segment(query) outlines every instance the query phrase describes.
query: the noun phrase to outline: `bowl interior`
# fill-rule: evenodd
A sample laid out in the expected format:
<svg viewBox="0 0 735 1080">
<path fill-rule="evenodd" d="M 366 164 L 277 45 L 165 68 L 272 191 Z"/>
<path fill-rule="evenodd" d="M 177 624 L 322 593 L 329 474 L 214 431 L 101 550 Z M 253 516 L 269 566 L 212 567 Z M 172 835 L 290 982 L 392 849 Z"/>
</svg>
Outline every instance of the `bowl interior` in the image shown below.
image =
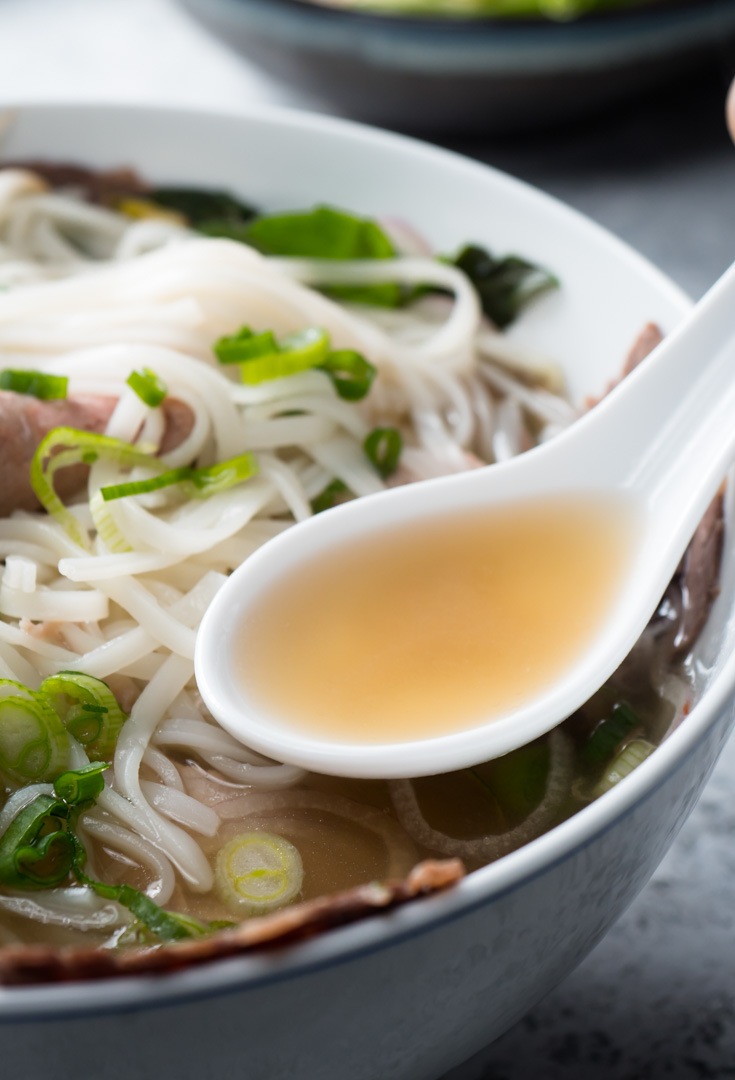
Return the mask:
<svg viewBox="0 0 735 1080">
<path fill-rule="evenodd" d="M 340 121 L 271 109 L 230 115 L 124 107 L 52 106 L 14 109 L 0 142 L 2 160 L 37 158 L 102 166 L 132 165 L 150 180 L 230 189 L 255 205 L 271 208 L 296 208 L 322 202 L 374 215 L 404 218 L 425 235 L 437 251 L 451 252 L 466 240 L 476 241 L 499 253 L 517 252 L 553 269 L 563 283 L 560 291 L 543 299 L 513 327 L 512 336 L 563 364 L 574 399 L 599 392 L 619 370 L 632 340 L 647 321 L 657 321 L 670 331 L 687 311 L 688 299 L 667 278 L 610 234 L 552 199 L 497 171 L 414 141 Z M 735 641 L 735 629 L 730 615 L 735 597 L 735 552 L 726 562 L 722 593 L 700 646 L 703 677 L 719 671 Z M 127 1000 L 140 991 L 127 982 L 74 993 L 78 1005 L 85 999 L 95 1006 Z M 307 952 L 325 959 L 360 939 L 365 932 L 356 926 L 340 932 L 340 944 L 313 942 Z M 472 896 L 509 876 L 500 865 L 477 872 L 466 891 Z M 407 917 L 416 922 L 463 902 L 463 886 L 451 898 L 441 898 Z M 54 1008 L 69 989 L 42 988 L 19 993 Z M 266 961 L 239 962 L 238 979 L 261 972 Z M 202 974 L 191 972 L 178 977 L 184 989 L 202 985 Z M 382 923 L 370 933 L 387 938 L 401 919 Z M 0 1011 L 12 996 L 0 990 Z M 160 992 L 157 987 L 145 993 L 151 999 Z M 574 821 L 554 830 L 558 835 Z M 171 994 L 170 979 L 162 993 Z"/>
</svg>

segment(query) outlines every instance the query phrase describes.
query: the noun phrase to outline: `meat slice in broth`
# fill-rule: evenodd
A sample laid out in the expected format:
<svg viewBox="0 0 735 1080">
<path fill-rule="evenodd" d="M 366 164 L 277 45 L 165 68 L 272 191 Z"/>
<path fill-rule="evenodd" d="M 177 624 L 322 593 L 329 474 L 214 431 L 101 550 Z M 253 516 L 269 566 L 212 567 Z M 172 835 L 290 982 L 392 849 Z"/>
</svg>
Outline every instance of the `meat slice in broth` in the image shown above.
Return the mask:
<svg viewBox="0 0 735 1080">
<path fill-rule="evenodd" d="M 116 397 L 99 395 L 80 395 L 62 400 L 45 401 L 8 391 L 0 391 L 0 516 L 5 517 L 17 510 L 33 511 L 40 507 L 30 483 L 30 466 L 36 450 L 45 436 L 56 427 L 70 427 L 93 433 L 103 433 L 117 403 Z M 160 452 L 165 453 L 177 447 L 190 433 L 194 420 L 188 405 L 174 399 L 167 399 L 162 403 L 166 424 Z M 60 469 L 55 479 L 57 492 L 63 500 L 75 494 L 86 484 L 88 466 L 81 465 Z"/>
</svg>

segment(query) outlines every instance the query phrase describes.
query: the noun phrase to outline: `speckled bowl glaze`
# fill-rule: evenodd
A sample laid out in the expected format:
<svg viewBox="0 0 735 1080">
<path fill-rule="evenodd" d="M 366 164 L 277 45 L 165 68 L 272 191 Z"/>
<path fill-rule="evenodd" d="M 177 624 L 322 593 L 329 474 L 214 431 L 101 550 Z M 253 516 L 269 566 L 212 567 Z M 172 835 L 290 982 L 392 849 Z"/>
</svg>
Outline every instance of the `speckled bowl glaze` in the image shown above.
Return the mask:
<svg viewBox="0 0 735 1080">
<path fill-rule="evenodd" d="M 584 957 L 643 887 L 697 800 L 733 723 L 735 560 L 728 554 L 720 595 L 698 648 L 707 684 L 702 698 L 678 730 L 628 779 L 573 818 L 517 852 L 472 875 L 451 891 L 290 947 L 167 975 L 54 986 L 0 989 L 0 1023 L 4 1076 L 77 1080 L 81 1065 L 89 1077 L 200 1080 L 203 1076 L 343 1080 L 434 1080 L 507 1029 Z M 374 214 L 389 212 L 413 221 L 441 251 L 471 237 L 499 251 L 516 250 L 557 270 L 563 290 L 544 299 L 514 327 L 513 334 L 564 362 L 574 397 L 599 391 L 618 368 L 629 343 L 648 318 L 672 328 L 687 310 L 688 301 L 671 282 L 613 236 L 543 194 L 484 166 L 416 142 L 335 120 L 273 110 L 229 115 L 123 108 L 20 108 L 1 148 L 7 158 L 42 156 L 108 166 L 132 163 L 151 179 L 224 186 L 270 208 L 326 201 Z"/>
<path fill-rule="evenodd" d="M 180 0 L 183 6 L 226 43 L 253 62 L 337 113 L 396 128 L 425 132 L 498 132 L 538 126 L 587 114 L 630 97 L 676 74 L 684 75 L 735 38 L 735 5 L 729 0 L 659 0 L 652 4 L 590 15 L 570 22 L 515 20 L 396 17 L 334 8 L 305 0 Z"/>
</svg>

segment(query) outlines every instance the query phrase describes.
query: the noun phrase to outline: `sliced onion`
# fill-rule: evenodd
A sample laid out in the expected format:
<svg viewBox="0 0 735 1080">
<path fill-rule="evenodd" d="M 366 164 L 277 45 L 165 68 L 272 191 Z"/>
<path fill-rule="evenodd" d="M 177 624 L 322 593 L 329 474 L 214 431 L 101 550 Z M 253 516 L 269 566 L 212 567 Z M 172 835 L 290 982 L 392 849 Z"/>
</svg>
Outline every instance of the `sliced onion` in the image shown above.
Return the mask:
<svg viewBox="0 0 735 1080">
<path fill-rule="evenodd" d="M 502 834 L 491 834 L 468 840 L 451 837 L 428 824 L 421 810 L 412 780 L 399 780 L 390 782 L 391 795 L 398 818 L 403 826 L 420 846 L 448 856 L 454 856 L 474 861 L 490 862 L 512 851 L 540 835 L 552 825 L 564 799 L 568 794 L 572 775 L 573 755 L 572 742 L 558 728 L 549 735 L 550 762 L 546 790 L 542 801 L 521 824 Z"/>
</svg>

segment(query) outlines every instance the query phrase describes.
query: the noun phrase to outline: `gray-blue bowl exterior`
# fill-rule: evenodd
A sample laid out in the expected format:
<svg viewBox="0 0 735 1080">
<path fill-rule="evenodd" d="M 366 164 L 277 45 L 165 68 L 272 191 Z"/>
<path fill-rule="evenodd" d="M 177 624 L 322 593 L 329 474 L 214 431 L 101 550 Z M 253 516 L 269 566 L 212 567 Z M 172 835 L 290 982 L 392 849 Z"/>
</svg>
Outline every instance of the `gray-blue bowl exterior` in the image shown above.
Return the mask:
<svg viewBox="0 0 735 1080">
<path fill-rule="evenodd" d="M 644 886 L 694 805 L 733 726 L 733 707 L 727 701 L 702 739 L 665 779 L 626 813 L 532 877 L 422 925 L 407 928 L 397 941 L 370 942 L 329 962 L 310 963 L 307 955 L 301 970 L 279 972 L 278 965 L 238 987 L 238 969 L 248 965 L 236 960 L 215 967 L 230 969 L 230 986 L 194 987 L 183 1001 L 180 985 L 167 1004 L 165 986 L 157 1006 L 128 1004 L 125 1016 L 97 1014 L 94 1005 L 70 1015 L 40 1018 L 35 1006 L 24 1014 L 19 990 L 19 1015 L 1 1026 L 6 1075 L 29 1076 L 29 1048 L 32 1044 L 33 1076 L 78 1080 L 82 1046 L 85 1074 L 107 1080 L 159 1080 L 163 1075 L 192 1080 L 214 1074 L 223 1078 L 247 1076 L 248 1080 L 300 1077 L 316 1080 L 435 1080 L 505 1031 L 583 959 Z M 344 930 L 331 935 L 338 952 Z M 100 987 L 100 1006 L 104 1009 L 105 987 Z M 38 993 L 27 990 L 29 1007 Z"/>
<path fill-rule="evenodd" d="M 548 119 L 581 114 L 627 97 L 673 73 L 686 71 L 735 35 L 735 5 L 729 0 L 705 0 L 621 12 L 564 23 L 399 18 L 338 10 L 298 0 L 181 0 L 182 4 L 231 47 L 286 82 L 308 91 L 334 111 L 391 126 L 427 130 L 506 129 L 543 123 Z"/>
</svg>

